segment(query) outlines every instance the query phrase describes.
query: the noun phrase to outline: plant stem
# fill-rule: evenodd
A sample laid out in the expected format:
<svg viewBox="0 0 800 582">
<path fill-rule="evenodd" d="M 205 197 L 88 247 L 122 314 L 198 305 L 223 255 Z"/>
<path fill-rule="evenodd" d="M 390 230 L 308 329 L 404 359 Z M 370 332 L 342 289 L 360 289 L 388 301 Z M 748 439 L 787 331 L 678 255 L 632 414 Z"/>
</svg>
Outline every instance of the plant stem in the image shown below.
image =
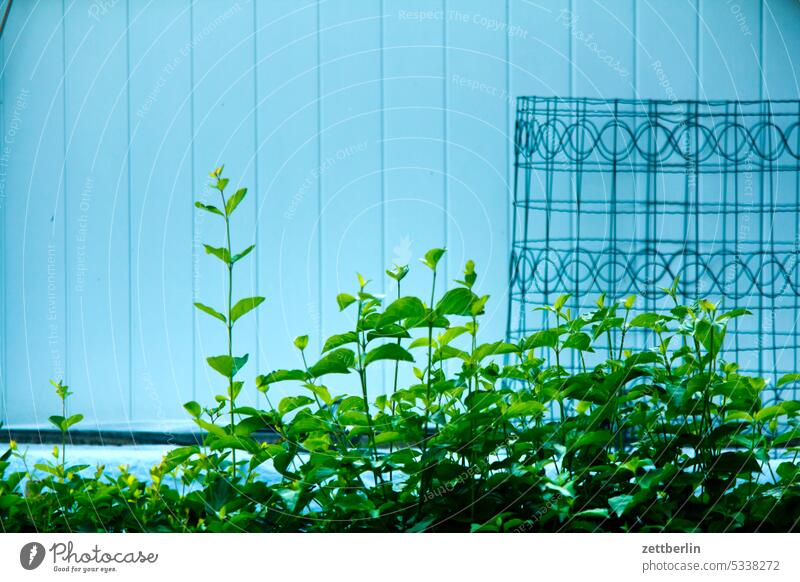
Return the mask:
<svg viewBox="0 0 800 582">
<path fill-rule="evenodd" d="M 223 191 L 220 189 L 220 195 L 222 199 L 222 205 L 224 212 L 224 216 L 226 227 L 226 239 L 228 255 L 228 260 L 227 265 L 228 271 L 227 294 L 227 310 L 228 356 L 233 359 L 233 351 L 232 334 L 233 324 L 231 315 L 232 313 L 232 274 L 233 270 L 231 237 L 230 230 L 230 220 L 227 210 L 227 202 Z M 235 417 L 234 413 L 235 405 L 235 397 L 233 387 L 233 373 L 229 377 L 230 417 L 230 433 L 233 437 L 235 428 Z M 232 447 L 232 475 L 235 480 L 236 474 L 236 449 Z"/>
<path fill-rule="evenodd" d="M 424 420 L 422 427 L 422 438 L 421 449 L 422 471 L 420 483 L 420 491 L 418 509 L 418 513 L 421 515 L 427 483 L 427 475 L 428 471 L 427 462 L 427 431 L 430 414 L 430 399 L 432 384 L 432 339 L 434 320 L 434 307 L 436 276 L 436 271 L 434 268 L 433 272 L 430 303 L 430 312 L 428 315 L 428 341 L 427 374 L 426 396 Z"/>
<path fill-rule="evenodd" d="M 390 406 L 392 421 L 394 419 L 396 408 L 396 404 L 394 400 L 394 396 L 397 390 L 399 369 L 399 361 L 396 360 L 394 367 L 394 375 L 391 401 Z M 400 279 L 397 279 L 397 299 L 401 298 L 401 283 Z M 393 482 L 393 469 L 390 467 L 389 474 L 389 481 Z M 389 442 L 389 455 L 391 456 L 393 452 L 393 443 Z M 401 346 L 401 338 L 397 337 L 397 345 Z"/>
<path fill-rule="evenodd" d="M 65 462 L 66 436 L 66 432 L 63 428 L 61 432 L 62 440 L 61 454 L 62 456 L 62 480 L 63 478 L 63 473 L 65 473 Z M 62 401 L 62 418 L 66 419 L 66 396 L 61 399 Z"/>
<path fill-rule="evenodd" d="M 475 420 L 469 410 L 467 413 L 470 415 L 470 423 L 468 457 L 469 455 L 468 466 L 471 472 L 475 464 L 474 446 Z M 475 522 L 476 487 L 475 474 L 470 474 L 470 494 L 471 498 L 470 509 L 470 514 L 471 522 Z M 472 319 L 473 328 L 472 333 L 470 360 L 473 358 L 477 347 L 477 318 L 473 314 Z M 468 386 L 468 397 L 472 396 L 474 378 L 470 375 Z"/>
<path fill-rule="evenodd" d="M 358 304 L 357 327 L 356 331 L 358 336 L 356 341 L 358 357 L 358 370 L 362 392 L 362 396 L 364 405 L 364 410 L 367 420 L 370 444 L 373 454 L 375 462 L 378 463 L 378 456 L 377 447 L 375 441 L 375 431 L 370 412 L 367 385 L 366 370 L 362 360 L 366 350 L 366 343 L 363 339 L 363 331 L 359 331 L 362 311 L 362 301 L 360 298 Z M 376 466 L 373 469 L 376 485 L 379 479 L 379 472 Z"/>
</svg>

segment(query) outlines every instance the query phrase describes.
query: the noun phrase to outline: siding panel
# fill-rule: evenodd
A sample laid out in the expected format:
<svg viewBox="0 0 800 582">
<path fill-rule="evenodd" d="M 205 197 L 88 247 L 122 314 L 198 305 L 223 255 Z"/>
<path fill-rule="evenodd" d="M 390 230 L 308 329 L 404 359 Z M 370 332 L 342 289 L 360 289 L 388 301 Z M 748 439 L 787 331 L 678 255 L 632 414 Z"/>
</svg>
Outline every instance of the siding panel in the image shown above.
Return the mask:
<svg viewBox="0 0 800 582">
<path fill-rule="evenodd" d="M 311 352 L 318 351 L 320 337 L 319 274 L 320 267 L 318 234 L 320 166 L 319 156 L 318 21 L 318 9 L 314 1 L 283 0 L 258 5 L 257 61 L 258 83 L 258 154 L 259 288 L 267 300 L 259 311 L 259 372 L 303 365 L 292 339 L 300 335 L 309 335 Z M 280 384 L 272 388 L 279 396 L 270 395 L 277 402 L 282 391 L 294 389 Z"/>
<path fill-rule="evenodd" d="M 74 387 L 73 406 L 84 413 L 88 423 L 118 423 L 131 419 L 130 365 L 130 260 L 128 148 L 128 91 L 127 13 L 125 4 L 119 4 L 97 18 L 89 16 L 90 1 L 79 0 L 68 4 L 65 16 L 66 36 L 66 214 L 68 336 L 67 351 L 68 383 Z"/>
<path fill-rule="evenodd" d="M 247 187 L 249 192 L 232 219 L 232 245 L 235 253 L 256 242 L 256 214 L 255 165 L 254 36 L 251 4 L 233 0 L 202 0 L 194 2 L 192 30 L 193 80 L 193 163 L 194 196 L 220 205 L 219 193 L 209 188 L 209 172 L 224 162 L 225 173 L 231 180 L 225 194 L 230 195 L 240 187 Z M 221 218 L 207 213 L 195 214 L 194 232 L 196 269 L 194 282 L 196 299 L 221 311 L 227 310 L 227 269 L 218 259 L 205 253 L 202 244 L 225 246 L 225 227 Z M 206 365 L 206 357 L 227 353 L 227 336 L 222 322 L 195 311 L 195 356 L 196 376 L 195 395 L 199 401 L 209 402 L 215 394 L 225 394 L 225 379 Z M 241 404 L 255 403 L 255 393 L 251 379 L 257 374 L 256 319 L 252 313 L 237 321 L 234 331 L 234 354 L 240 356 L 249 352 L 251 360 L 239 375 L 249 381 L 242 393 Z M 256 295 L 256 266 L 261 248 L 234 267 L 234 303 L 240 298 Z"/>
<path fill-rule="evenodd" d="M 191 155 L 191 14 L 188 3 L 162 3 L 149 0 L 134 0 L 130 8 L 131 84 L 130 110 L 131 118 L 131 239 L 132 388 L 133 418 L 155 423 L 165 429 L 164 423 L 182 417 L 181 404 L 195 397 L 191 380 L 193 372 L 192 343 L 185 341 L 192 329 L 192 239 L 193 203 Z"/>
<path fill-rule="evenodd" d="M 4 35 L 5 50 L 3 66 L 4 114 L 2 202 L 5 212 L 3 231 L 5 258 L 4 262 L 5 344 L 7 361 L 14 364 L 4 369 L 8 421 L 19 424 L 47 423 L 47 417 L 58 410 L 58 403 L 48 379 L 64 377 L 66 370 L 65 244 L 64 234 L 65 214 L 63 182 L 64 142 L 63 46 L 62 5 L 54 3 L 19 3 L 9 20 Z"/>
<path fill-rule="evenodd" d="M 320 63 L 321 87 L 320 168 L 321 208 L 318 222 L 305 226 L 309 239 L 321 243 L 320 296 L 314 309 L 320 313 L 322 334 L 321 339 L 352 328 L 355 313 L 352 309 L 340 314 L 335 301 L 336 294 L 342 292 L 352 293 L 358 290 L 357 271 L 372 282 L 368 290 L 375 292 L 381 289 L 383 262 L 381 256 L 382 216 L 381 193 L 381 82 L 381 55 L 380 51 L 381 15 L 379 3 L 355 3 L 344 0 L 330 0 L 320 4 Z M 356 386 L 355 378 L 349 378 L 348 389 Z"/>
</svg>

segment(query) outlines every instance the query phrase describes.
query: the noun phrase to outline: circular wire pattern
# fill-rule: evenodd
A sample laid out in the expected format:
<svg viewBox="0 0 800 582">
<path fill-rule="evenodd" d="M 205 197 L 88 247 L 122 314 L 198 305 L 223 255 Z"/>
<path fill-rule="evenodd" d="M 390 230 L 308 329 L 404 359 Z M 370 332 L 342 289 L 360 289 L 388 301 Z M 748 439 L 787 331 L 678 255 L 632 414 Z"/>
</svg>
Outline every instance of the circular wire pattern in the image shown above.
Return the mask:
<svg viewBox="0 0 800 582">
<path fill-rule="evenodd" d="M 746 307 L 754 317 L 742 324 L 758 336 L 759 358 L 752 371 L 764 376 L 800 369 L 800 349 L 795 330 L 800 308 L 800 101 L 681 101 L 529 97 L 518 98 L 515 137 L 515 218 L 509 272 L 509 336 L 535 331 L 540 322 L 530 310 L 565 293 L 573 295 L 567 306 L 584 310 L 601 292 L 614 299 L 633 293 L 645 297 L 640 309 L 652 308 L 677 276 L 681 298 L 689 302 L 704 296 L 727 308 Z M 729 357 L 739 356 L 738 344 L 730 346 Z M 665 175 L 683 173 L 682 179 L 665 179 Z"/>
</svg>

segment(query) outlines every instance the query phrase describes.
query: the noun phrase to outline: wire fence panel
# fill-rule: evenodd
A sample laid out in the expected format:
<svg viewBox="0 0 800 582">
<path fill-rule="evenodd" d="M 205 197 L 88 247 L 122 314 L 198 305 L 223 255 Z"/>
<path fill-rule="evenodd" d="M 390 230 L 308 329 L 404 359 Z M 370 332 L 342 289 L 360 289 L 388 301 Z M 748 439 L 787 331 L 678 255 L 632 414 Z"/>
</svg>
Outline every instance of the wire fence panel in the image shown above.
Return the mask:
<svg viewBox="0 0 800 582">
<path fill-rule="evenodd" d="M 661 290 L 680 277 L 679 294 L 687 303 L 702 297 L 720 302 L 720 309 L 748 308 L 754 315 L 732 321 L 724 358 L 738 362 L 742 370 L 770 378 L 800 369 L 797 327 L 800 298 L 800 101 L 683 101 L 521 97 L 517 101 L 515 140 L 515 183 L 513 241 L 510 268 L 508 336 L 513 339 L 546 326 L 543 314 L 532 309 L 552 302 L 563 293 L 573 294 L 568 304 L 572 309 L 589 310 L 602 292 L 611 300 L 632 294 L 642 295 L 636 306 L 642 312 L 668 306 Z M 796 387 L 770 392 L 771 398 L 797 398 Z M 632 338 L 632 347 L 653 340 L 642 334 Z"/>
</svg>

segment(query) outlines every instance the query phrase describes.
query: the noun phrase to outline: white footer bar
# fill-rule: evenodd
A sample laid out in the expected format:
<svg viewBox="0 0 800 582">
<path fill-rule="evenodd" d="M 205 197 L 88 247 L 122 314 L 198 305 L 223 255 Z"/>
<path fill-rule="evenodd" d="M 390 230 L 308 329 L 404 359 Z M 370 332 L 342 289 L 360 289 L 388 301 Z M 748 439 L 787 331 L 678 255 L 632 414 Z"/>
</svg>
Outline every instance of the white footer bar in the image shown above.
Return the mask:
<svg viewBox="0 0 800 582">
<path fill-rule="evenodd" d="M 178 582 L 217 580 L 235 582 L 232 577 L 257 575 L 260 580 L 343 582 L 373 581 L 378 582 L 504 580 L 548 580 L 547 576 L 592 576 L 594 580 L 759 580 L 800 580 L 800 553 L 797 549 L 798 537 L 788 534 L 447 534 L 0 534 L 0 580 L 96 579 L 141 581 L 156 576 L 160 581 L 173 574 Z"/>
</svg>

